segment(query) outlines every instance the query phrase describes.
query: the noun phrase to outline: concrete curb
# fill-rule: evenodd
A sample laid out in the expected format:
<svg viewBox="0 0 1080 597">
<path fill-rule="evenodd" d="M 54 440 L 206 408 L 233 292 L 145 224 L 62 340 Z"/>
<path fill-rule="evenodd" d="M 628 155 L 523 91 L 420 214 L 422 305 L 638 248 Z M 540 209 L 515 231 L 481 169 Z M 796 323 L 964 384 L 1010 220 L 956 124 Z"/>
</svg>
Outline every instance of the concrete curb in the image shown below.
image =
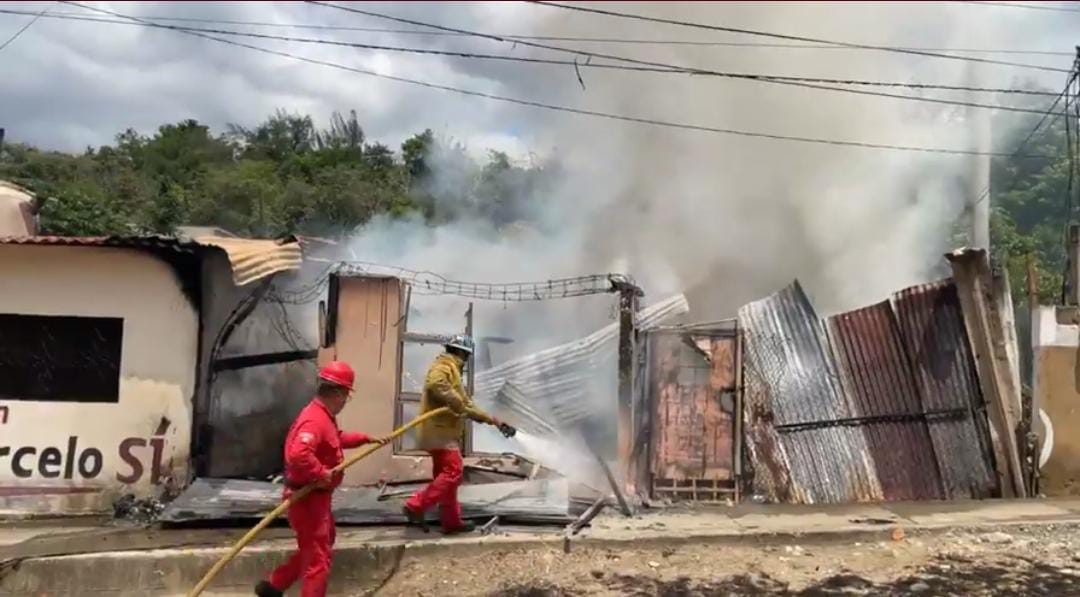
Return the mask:
<svg viewBox="0 0 1080 597">
<path fill-rule="evenodd" d="M 222 546 L 126 551 L 24 559 L 5 573 L 0 570 L 0 597 L 15 596 L 107 595 L 116 597 L 183 596 L 228 548 Z M 1050 527 L 1080 527 L 1080 516 L 1041 520 L 1031 519 L 996 522 L 923 524 L 917 525 L 901 520 L 894 524 L 855 524 L 811 531 L 713 532 L 675 534 L 651 531 L 623 535 L 607 532 L 579 536 L 572 541 L 572 549 L 658 548 L 684 544 L 813 545 L 842 542 L 869 542 L 891 541 L 894 528 L 901 527 L 907 536 L 926 537 L 953 531 L 982 532 Z M 344 538 L 336 548 L 330 594 L 355 594 L 376 589 L 391 577 L 404 560 L 452 554 L 459 556 L 497 552 L 562 549 L 561 534 L 528 535 L 518 534 L 509 536 L 469 537 L 446 539 L 358 541 Z M 274 540 L 250 546 L 225 568 L 205 595 L 249 595 L 254 582 L 287 557 L 293 546 L 291 541 Z"/>
</svg>

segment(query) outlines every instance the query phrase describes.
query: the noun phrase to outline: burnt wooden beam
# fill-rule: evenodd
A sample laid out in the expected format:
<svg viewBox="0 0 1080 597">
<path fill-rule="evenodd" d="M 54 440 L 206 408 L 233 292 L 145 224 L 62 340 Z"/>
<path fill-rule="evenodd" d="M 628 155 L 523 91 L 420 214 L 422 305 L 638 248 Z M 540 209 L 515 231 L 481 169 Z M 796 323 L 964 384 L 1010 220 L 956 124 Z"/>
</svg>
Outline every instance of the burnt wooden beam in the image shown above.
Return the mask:
<svg viewBox="0 0 1080 597">
<path fill-rule="evenodd" d="M 563 544 L 564 553 L 570 554 L 571 550 L 571 538 L 576 535 L 598 515 L 607 504 L 607 496 L 602 496 L 595 501 L 578 519 L 571 523 L 564 529 Z"/>
<path fill-rule="evenodd" d="M 293 351 L 240 356 L 217 359 L 212 365 L 212 371 L 217 372 L 235 370 L 262 366 L 317 359 L 318 350 L 308 350 L 306 351 Z"/>
<path fill-rule="evenodd" d="M 604 473 L 607 479 L 621 511 L 624 516 L 631 517 L 633 512 L 622 491 L 613 473 L 607 463 L 597 450 L 587 443 L 588 448 L 596 459 Z"/>
<path fill-rule="evenodd" d="M 633 410 L 634 390 L 634 368 L 637 334 L 635 319 L 641 290 L 635 286 L 628 284 L 618 287 L 619 295 L 619 330 L 617 355 L 618 387 L 617 399 L 618 413 L 617 417 L 618 457 L 620 467 L 628 486 L 633 486 L 633 467 L 631 461 L 634 438 Z"/>
</svg>

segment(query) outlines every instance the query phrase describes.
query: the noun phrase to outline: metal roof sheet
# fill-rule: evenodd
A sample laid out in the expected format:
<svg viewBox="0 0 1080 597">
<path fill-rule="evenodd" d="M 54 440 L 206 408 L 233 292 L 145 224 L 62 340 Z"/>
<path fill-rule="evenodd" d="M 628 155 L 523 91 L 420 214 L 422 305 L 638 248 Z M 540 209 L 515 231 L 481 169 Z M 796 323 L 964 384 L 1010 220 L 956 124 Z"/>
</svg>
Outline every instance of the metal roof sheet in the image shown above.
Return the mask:
<svg viewBox="0 0 1080 597">
<path fill-rule="evenodd" d="M 924 411 L 912 368 L 899 329 L 889 301 L 830 317 L 827 324 L 841 379 L 854 416 L 890 419 L 867 423 L 863 428 L 885 499 L 894 500 L 940 499 L 944 497 L 938 472 L 938 466 L 927 424 L 921 416 Z"/>
<path fill-rule="evenodd" d="M 996 491 L 997 485 L 983 399 L 967 334 L 956 286 L 950 281 L 912 287 L 895 294 L 892 303 L 908 351 L 925 412 L 936 412 L 960 409 L 969 413 L 962 417 L 928 417 L 928 426 L 933 442 L 946 498 L 954 499 L 991 497 Z"/>
<path fill-rule="evenodd" d="M 48 236 L 28 236 L 24 237 L 0 237 L 0 245 L 58 246 L 124 248 L 154 251 L 159 250 L 184 253 L 193 253 L 207 249 L 221 250 L 226 254 L 232 270 L 234 282 L 240 286 L 279 272 L 299 270 L 302 259 L 301 245 L 293 236 L 280 240 L 243 239 L 223 237 L 206 236 L 193 239 L 162 236 L 104 236 L 82 237 Z"/>
<path fill-rule="evenodd" d="M 507 381 L 512 381 L 514 385 L 530 402 L 567 419 L 576 420 L 588 416 L 590 411 L 582 406 L 590 403 L 586 399 L 591 385 L 596 383 L 596 372 L 602 364 L 614 359 L 618 334 L 618 323 L 612 323 L 581 339 L 524 356 L 476 373 L 475 380 L 475 394 L 478 400 L 486 404 L 494 403 L 496 395 Z M 674 316 L 685 313 L 690 309 L 685 296 L 680 294 L 640 310 L 637 314 L 637 325 L 640 330 L 650 329 Z"/>
<path fill-rule="evenodd" d="M 772 296 L 743 307 L 738 314 L 745 341 L 745 394 L 748 447 L 755 470 L 755 486 L 775 500 L 807 503 L 892 499 L 976 498 L 993 496 L 996 488 L 983 403 L 955 285 L 950 280 L 904 289 L 888 301 L 828 318 L 826 334 L 798 282 Z"/>
<path fill-rule="evenodd" d="M 816 424 L 850 418 L 852 414 L 843 395 L 821 323 L 798 281 L 775 294 L 749 304 L 739 310 L 739 321 L 745 335 L 746 377 L 758 377 L 758 389 L 767 393 L 767 398 L 755 398 L 756 407 L 771 410 L 773 427 L 796 426 L 778 433 L 778 444 L 784 448 L 783 460 L 788 463 L 792 487 L 783 490 L 809 503 L 833 503 L 881 499 L 881 489 L 871 461 L 865 436 L 859 428 Z"/>
</svg>

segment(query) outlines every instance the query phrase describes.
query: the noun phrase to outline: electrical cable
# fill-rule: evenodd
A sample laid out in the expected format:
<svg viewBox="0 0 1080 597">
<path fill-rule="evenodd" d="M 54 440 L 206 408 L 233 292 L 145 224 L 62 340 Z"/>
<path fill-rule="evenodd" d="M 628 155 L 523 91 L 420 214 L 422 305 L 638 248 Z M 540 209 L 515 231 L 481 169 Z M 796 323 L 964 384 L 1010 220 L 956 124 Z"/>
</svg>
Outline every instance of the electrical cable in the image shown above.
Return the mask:
<svg viewBox="0 0 1080 597">
<path fill-rule="evenodd" d="M 179 32 L 206 39 L 267 54 L 350 72 L 468 96 L 552 111 L 675 129 L 688 130 L 743 137 L 825 145 L 952 155 L 976 155 L 1007 156 L 1002 152 L 984 152 L 968 150 L 862 142 L 776 134 L 701 125 L 650 118 L 630 116 L 528 100 L 433 83 L 416 79 L 385 74 L 272 49 L 200 33 L 175 29 Z M 104 9 L 65 0 L 66 4 L 131 20 L 140 21 L 139 17 L 133 17 Z M 1048 156 L 1033 154 L 1017 157 L 1044 158 Z"/>
<path fill-rule="evenodd" d="M 780 44 L 774 43 L 660 39 L 583 36 L 548 36 L 501 33 L 501 37 L 517 39 L 544 41 L 562 41 L 638 45 L 665 45 L 688 46 L 725 47 L 759 49 L 859 50 L 863 48 L 850 48 L 821 44 Z M 156 15 L 144 15 L 140 17 L 152 21 L 166 21 L 234 25 L 257 27 L 361 32 L 432 37 L 468 37 L 463 34 L 447 32 L 302 23 L 277 23 L 273 22 Z M 927 51 L 984 54 L 1002 54 L 1064 56 L 1072 56 L 1073 52 L 1040 50 L 977 48 L 901 47 L 905 49 Z M 78 19 L 109 21 L 75 12 L 50 11 L 48 18 L 82 17 Z M 33 11 L 4 9 L 0 13 L 32 16 L 38 13 Z"/>
<path fill-rule="evenodd" d="M 31 20 L 18 30 L 10 37 L 0 45 L 0 51 L 2 51 L 20 37 L 20 36 L 49 11 L 51 5 L 40 12 L 35 14 Z"/>
<path fill-rule="evenodd" d="M 580 63 L 576 61 L 491 54 L 484 53 L 395 46 L 313 38 L 309 38 L 218 29 L 168 25 L 91 17 L 57 17 L 63 19 L 176 30 L 310 44 L 326 45 L 426 55 L 437 55 L 461 58 L 566 66 L 655 73 L 700 75 L 798 85 L 818 89 L 924 102 L 1026 113 L 1041 113 L 1041 111 L 1026 108 L 943 99 L 836 88 L 809 84 L 816 83 L 856 86 L 894 87 L 916 89 L 933 89 L 953 91 L 1053 96 L 1053 92 L 1037 90 L 948 85 L 831 78 L 717 71 L 704 71 L 692 68 L 658 67 L 600 63 Z M 12 12 L 0 8 L 0 14 Z"/>
<path fill-rule="evenodd" d="M 1069 89 L 1069 85 L 1076 77 L 1075 73 L 1070 79 L 1065 88 L 1058 94 L 1041 119 L 1037 122 L 1035 126 L 1017 146 L 1013 151 L 1009 158 L 1014 158 L 1020 154 L 1046 121 L 1051 114 L 1055 114 L 1055 118 L 1050 123 L 1051 126 L 1062 116 L 1068 117 L 1067 108 L 1062 112 L 1055 113 L 1053 110 L 1062 99 L 1066 97 Z M 977 206 L 983 201 L 989 198 L 990 186 L 986 186 L 972 205 Z M 1013 190 L 1014 186 L 1008 190 Z"/>
<path fill-rule="evenodd" d="M 954 55 L 937 52 L 896 47 L 835 41 L 811 37 L 783 34 L 754 30 L 670 19 L 582 6 L 564 4 L 540 0 L 525 0 L 528 2 L 549 7 L 633 20 L 666 24 L 701 29 L 803 42 L 818 43 L 855 49 L 871 50 L 953 60 L 966 61 L 988 64 L 1066 73 L 1071 70 L 1045 66 Z"/>
<path fill-rule="evenodd" d="M 666 72 L 681 72 L 686 74 L 725 77 L 733 77 L 767 83 L 854 94 L 959 106 L 1027 113 L 1042 113 L 1039 110 L 935 98 L 929 98 L 834 87 L 788 79 L 741 75 L 708 69 L 630 58 L 622 56 L 520 40 L 510 40 L 489 34 L 444 26 L 315 0 L 307 0 L 308 3 L 358 14 L 447 31 L 469 34 L 482 38 L 535 48 L 565 53 L 587 59 L 584 63 L 570 62 L 560 62 L 564 64 L 572 64 L 575 68 L 591 66 L 591 58 L 601 58 L 649 68 L 653 72 L 658 68 Z M 468 55 L 456 52 L 455 55 L 468 58 L 500 58 L 506 60 L 530 60 L 511 57 Z M 428 50 L 427 53 L 447 53 L 443 51 Z M 605 65 L 606 68 L 621 68 L 615 65 Z"/>
<path fill-rule="evenodd" d="M 989 1 L 963 0 L 955 0 L 955 1 L 967 4 L 984 5 L 988 6 L 1001 7 L 1017 8 L 1033 10 L 1054 11 L 1059 12 L 1080 13 L 1080 9 L 1074 9 L 1062 7 L 1039 5 L 1032 3 L 1020 4 L 1003 2 Z"/>
</svg>

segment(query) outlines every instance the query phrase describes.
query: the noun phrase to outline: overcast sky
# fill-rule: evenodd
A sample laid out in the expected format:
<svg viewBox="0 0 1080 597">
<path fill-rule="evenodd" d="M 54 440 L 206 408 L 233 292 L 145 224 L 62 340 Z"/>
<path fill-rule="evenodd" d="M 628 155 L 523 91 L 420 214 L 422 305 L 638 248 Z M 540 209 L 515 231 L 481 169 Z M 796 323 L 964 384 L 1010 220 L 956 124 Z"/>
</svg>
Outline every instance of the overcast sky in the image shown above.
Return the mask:
<svg viewBox="0 0 1080 597">
<path fill-rule="evenodd" d="M 472 149 L 492 147 L 520 155 L 558 141 L 536 137 L 548 118 L 572 118 L 299 62 L 169 31 L 124 25 L 42 18 L 0 53 L 0 126 L 6 127 L 9 139 L 54 149 L 75 150 L 111 142 L 116 133 L 129 127 L 148 133 L 161 124 L 192 117 L 220 130 L 229 122 L 251 125 L 278 108 L 310 114 L 322 125 L 333 111 L 356 110 L 369 135 L 396 147 L 404 137 L 429 127 L 444 135 L 466 141 Z M 566 102 L 583 92 L 572 68 L 540 67 L 252 39 L 239 41 L 376 72 L 491 93 Z M 607 26 L 595 16 L 563 13 L 551 8 L 526 3 L 368 3 L 361 8 L 458 27 L 500 33 L 550 33 L 554 17 L 567 34 L 604 34 Z M 94 6 L 143 17 L 177 17 L 399 29 L 413 27 L 311 4 L 246 2 L 98 2 Z M 446 48 L 537 56 L 537 51 L 484 40 L 388 33 L 192 23 L 197 26 L 401 46 Z M 1018 35 L 1027 49 L 1072 50 L 1066 31 L 1077 31 L 1075 14 L 970 6 L 962 9 L 978 17 L 1020 27 L 1025 24 L 1039 35 Z M 731 36 L 648 24 L 630 24 L 621 32 L 633 31 L 638 37 L 735 39 Z M 90 12 L 59 2 L 0 3 L 0 10 L 49 10 L 62 14 Z M 0 13 L 0 44 L 32 17 Z M 1069 56 L 994 56 L 1007 59 L 1068 67 Z M 604 46 L 605 50 L 648 57 L 650 47 Z M 812 35 L 819 32 L 801 29 L 798 14 L 780 25 L 790 32 Z M 905 10 L 900 4 L 867 13 L 881 19 Z M 894 78 L 911 79 L 919 75 L 901 70 L 884 71 Z M 826 13 L 837 7 L 807 5 L 797 10 Z M 629 8 L 643 13 L 658 8 L 638 3 Z M 731 12 L 730 22 L 738 26 L 741 13 Z M 618 112 L 619 105 L 591 106 Z M 916 44 L 920 35 L 913 29 L 910 40 Z M 766 11 L 769 5 L 756 5 L 751 10 Z"/>
</svg>

